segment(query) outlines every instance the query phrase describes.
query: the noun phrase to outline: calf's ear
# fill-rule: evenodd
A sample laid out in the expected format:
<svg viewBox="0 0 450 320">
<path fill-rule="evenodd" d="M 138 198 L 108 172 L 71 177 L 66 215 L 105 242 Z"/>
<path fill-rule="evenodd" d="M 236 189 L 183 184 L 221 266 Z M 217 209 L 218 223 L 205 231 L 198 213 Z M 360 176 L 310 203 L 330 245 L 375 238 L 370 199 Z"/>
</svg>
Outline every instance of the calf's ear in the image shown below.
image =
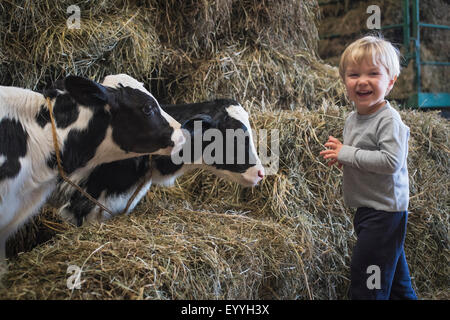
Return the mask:
<svg viewBox="0 0 450 320">
<path fill-rule="evenodd" d="M 202 132 L 204 132 L 209 129 L 212 128 L 216 127 L 216 123 L 212 118 L 211 116 L 207 115 L 199 114 L 189 119 L 182 124 L 181 128 L 187 130 L 192 134 L 194 133 L 194 123 L 201 120 Z"/>
<path fill-rule="evenodd" d="M 102 106 L 106 104 L 108 100 L 107 90 L 101 85 L 91 80 L 82 77 L 76 76 L 67 76 L 64 82 L 66 90 L 68 91 L 75 101 L 83 105 L 90 106 Z"/>
</svg>

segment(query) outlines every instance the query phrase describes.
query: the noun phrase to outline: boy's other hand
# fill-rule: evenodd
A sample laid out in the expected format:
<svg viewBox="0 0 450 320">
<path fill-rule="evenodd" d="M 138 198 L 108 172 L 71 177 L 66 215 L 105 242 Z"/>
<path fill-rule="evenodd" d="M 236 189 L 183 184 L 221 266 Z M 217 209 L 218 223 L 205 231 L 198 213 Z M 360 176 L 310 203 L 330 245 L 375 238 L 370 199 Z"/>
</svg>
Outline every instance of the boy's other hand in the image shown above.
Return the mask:
<svg viewBox="0 0 450 320">
<path fill-rule="evenodd" d="M 343 164 L 338 163 L 338 159 L 338 155 L 342 147 L 342 143 L 339 140 L 332 136 L 329 136 L 329 138 L 327 142 L 323 145 L 329 149 L 325 150 L 324 150 L 320 152 L 320 155 L 322 155 L 324 159 L 331 159 L 328 163 L 329 167 L 337 163 L 339 168 L 341 168 Z"/>
</svg>

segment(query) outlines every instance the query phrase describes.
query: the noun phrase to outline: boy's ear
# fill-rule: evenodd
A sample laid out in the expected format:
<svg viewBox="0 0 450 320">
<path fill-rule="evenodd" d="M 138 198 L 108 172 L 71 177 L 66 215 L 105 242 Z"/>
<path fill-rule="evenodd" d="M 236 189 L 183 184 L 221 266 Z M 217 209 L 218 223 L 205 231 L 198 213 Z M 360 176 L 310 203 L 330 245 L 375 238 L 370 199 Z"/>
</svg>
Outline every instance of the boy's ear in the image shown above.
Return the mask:
<svg viewBox="0 0 450 320">
<path fill-rule="evenodd" d="M 394 76 L 394 78 L 390 80 L 388 86 L 387 90 L 386 95 L 388 95 L 392 89 L 397 79 L 397 76 Z"/>
<path fill-rule="evenodd" d="M 90 106 L 101 106 L 105 105 L 108 101 L 108 97 L 106 88 L 99 84 L 91 80 L 82 77 L 76 76 L 69 76 L 65 78 L 64 85 L 66 89 L 70 94 L 75 101 L 83 105 Z"/>
<path fill-rule="evenodd" d="M 393 79 L 391 79 L 392 83 L 392 87 L 393 86 L 397 79 L 397 78 L 396 74 Z"/>
</svg>

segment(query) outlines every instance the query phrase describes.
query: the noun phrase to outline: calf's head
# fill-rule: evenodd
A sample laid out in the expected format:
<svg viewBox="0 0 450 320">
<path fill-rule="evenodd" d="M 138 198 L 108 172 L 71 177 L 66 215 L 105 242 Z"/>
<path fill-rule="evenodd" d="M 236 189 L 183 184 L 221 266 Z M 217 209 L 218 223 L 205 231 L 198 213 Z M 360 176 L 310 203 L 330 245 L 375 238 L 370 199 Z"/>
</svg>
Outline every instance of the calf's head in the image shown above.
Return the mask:
<svg viewBox="0 0 450 320">
<path fill-rule="evenodd" d="M 182 128 L 190 134 L 186 135 L 187 141 L 182 150 L 177 156 L 186 164 L 201 164 L 204 169 L 211 171 L 218 175 L 248 187 L 257 185 L 264 176 L 265 172 L 257 153 L 253 140 L 252 130 L 249 121 L 248 113 L 243 108 L 240 104 L 232 100 L 215 100 L 214 105 L 221 106 L 206 114 L 201 114 L 195 115 L 183 123 Z M 172 154 L 172 161 L 179 161 L 176 154 Z"/>
<path fill-rule="evenodd" d="M 178 150 L 184 142 L 184 138 L 180 129 L 180 124 L 171 117 L 162 111 L 157 101 L 151 94 L 127 85 L 121 85 L 115 88 L 107 87 L 90 80 L 80 77 L 74 76 L 70 76 L 64 79 L 64 88 L 77 103 L 93 108 L 106 108 L 111 116 L 110 124 L 112 131 L 112 139 L 121 149 L 127 152 L 142 154 L 153 154 L 168 155 Z M 128 76 L 125 76 L 130 83 L 136 80 Z"/>
<path fill-rule="evenodd" d="M 113 130 L 112 132 L 113 140 L 124 150 L 137 153 L 146 153 L 149 151 L 159 153 L 170 153 L 171 149 L 175 146 L 175 142 L 171 138 L 175 130 L 164 117 L 156 100 L 152 97 L 136 89 L 128 87 L 116 88 L 115 103 L 110 103 L 112 118 L 111 122 Z"/>
</svg>

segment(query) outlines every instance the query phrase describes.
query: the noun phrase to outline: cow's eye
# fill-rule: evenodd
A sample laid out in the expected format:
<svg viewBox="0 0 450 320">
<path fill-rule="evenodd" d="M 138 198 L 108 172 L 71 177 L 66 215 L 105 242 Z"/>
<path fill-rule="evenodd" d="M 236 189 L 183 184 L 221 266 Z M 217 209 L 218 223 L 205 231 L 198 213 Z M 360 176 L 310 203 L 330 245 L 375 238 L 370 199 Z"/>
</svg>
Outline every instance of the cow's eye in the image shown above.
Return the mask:
<svg viewBox="0 0 450 320">
<path fill-rule="evenodd" d="M 145 106 L 142 109 L 143 113 L 147 115 L 151 115 L 153 112 L 153 108 L 149 105 Z"/>
</svg>

